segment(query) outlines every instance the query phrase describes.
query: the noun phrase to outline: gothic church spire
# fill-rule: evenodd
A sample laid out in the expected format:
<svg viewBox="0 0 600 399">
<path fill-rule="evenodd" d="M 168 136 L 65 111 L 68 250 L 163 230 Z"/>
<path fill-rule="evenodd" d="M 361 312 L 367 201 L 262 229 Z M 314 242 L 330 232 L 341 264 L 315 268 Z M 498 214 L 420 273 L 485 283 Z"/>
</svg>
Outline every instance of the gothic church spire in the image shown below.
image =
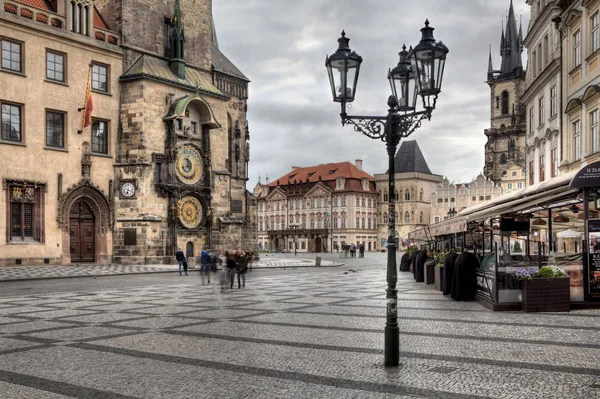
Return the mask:
<svg viewBox="0 0 600 399">
<path fill-rule="evenodd" d="M 504 42 L 501 51 L 502 55 L 501 74 L 522 74 L 523 70 L 521 55 L 522 51 L 521 39 L 522 31 L 520 35 L 517 30 L 517 25 L 512 0 L 511 0 L 506 29 L 506 35 L 503 31 Z"/>
<path fill-rule="evenodd" d="M 175 0 L 174 13 L 170 26 L 171 54 L 169 63 L 172 71 L 178 78 L 183 79 L 185 78 L 185 69 L 184 46 L 185 40 L 184 27 L 181 10 L 180 0 Z"/>
</svg>

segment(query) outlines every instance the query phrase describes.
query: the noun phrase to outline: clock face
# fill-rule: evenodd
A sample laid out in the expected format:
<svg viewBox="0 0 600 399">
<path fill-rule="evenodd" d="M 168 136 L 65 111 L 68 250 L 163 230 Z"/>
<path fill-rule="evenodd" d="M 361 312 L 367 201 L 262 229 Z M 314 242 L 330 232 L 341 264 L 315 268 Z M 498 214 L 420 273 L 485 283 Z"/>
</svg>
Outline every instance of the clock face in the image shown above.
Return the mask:
<svg viewBox="0 0 600 399">
<path fill-rule="evenodd" d="M 176 173 L 179 180 L 186 184 L 192 185 L 197 183 L 203 178 L 203 162 L 198 150 L 192 146 L 184 146 L 179 149 L 176 164 Z"/>
<path fill-rule="evenodd" d="M 121 194 L 125 197 L 132 197 L 135 193 L 135 187 L 133 183 L 129 182 L 124 182 L 121 188 Z"/>
<path fill-rule="evenodd" d="M 179 219 L 181 223 L 184 227 L 188 229 L 192 229 L 197 228 L 200 224 L 202 220 L 203 209 L 201 204 L 199 200 L 195 197 L 191 196 L 187 196 L 178 201 L 178 207 Z"/>
</svg>

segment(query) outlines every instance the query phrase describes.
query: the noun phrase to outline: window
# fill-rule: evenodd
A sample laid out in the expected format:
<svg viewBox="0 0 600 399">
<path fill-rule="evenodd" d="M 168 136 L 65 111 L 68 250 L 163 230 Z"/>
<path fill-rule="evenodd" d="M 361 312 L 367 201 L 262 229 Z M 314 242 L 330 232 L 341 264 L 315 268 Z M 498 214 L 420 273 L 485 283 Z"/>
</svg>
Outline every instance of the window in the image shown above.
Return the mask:
<svg viewBox="0 0 600 399">
<path fill-rule="evenodd" d="M 529 133 L 532 134 L 533 134 L 534 130 L 534 108 L 532 105 L 529 110 Z"/>
<path fill-rule="evenodd" d="M 410 224 L 410 216 L 408 212 L 405 212 L 404 219 L 404 223 L 406 224 Z"/>
<path fill-rule="evenodd" d="M 509 94 L 507 91 L 503 91 L 502 94 L 502 108 L 501 112 L 505 115 L 509 113 Z"/>
<path fill-rule="evenodd" d="M 198 132 L 197 129 L 197 122 L 192 121 L 191 124 L 191 131 L 192 133 L 196 133 Z"/>
<path fill-rule="evenodd" d="M 360 207 L 360 200 L 357 196 L 356 199 L 356 207 Z"/>
<path fill-rule="evenodd" d="M 556 85 L 551 87 L 550 91 L 551 103 L 551 115 L 549 116 L 553 117 L 557 115 L 557 87 Z"/>
<path fill-rule="evenodd" d="M 310 228 L 313 229 L 315 228 L 315 222 L 314 217 L 311 217 L 310 220 Z"/>
<path fill-rule="evenodd" d="M 435 216 L 434 219 L 434 223 L 438 223 L 440 222 L 440 218 L 439 216 Z"/>
<path fill-rule="evenodd" d="M 600 47 L 599 26 L 600 20 L 598 11 L 591 17 L 590 21 L 591 31 L 591 51 L 592 53 L 596 51 Z"/>
<path fill-rule="evenodd" d="M 512 183 L 507 183 L 507 190 L 512 190 L 513 186 L 512 188 Z"/>
<path fill-rule="evenodd" d="M 515 171 L 513 171 L 512 174 L 513 177 L 516 177 L 517 176 L 517 172 Z"/>
<path fill-rule="evenodd" d="M 387 191 L 384 191 L 383 196 L 383 200 L 384 202 L 388 202 L 388 196 Z"/>
<path fill-rule="evenodd" d="M 40 184 L 25 182 L 15 182 L 7 181 L 8 195 L 8 207 L 9 227 L 7 230 L 9 242 L 25 242 L 29 241 L 44 242 L 43 231 L 42 209 L 44 202 L 43 194 L 44 196 L 45 187 L 40 187 Z"/>
<path fill-rule="evenodd" d="M 578 31 L 574 33 L 572 37 L 573 41 L 573 69 L 581 64 L 581 49 L 580 47 L 581 35 L 580 31 Z"/>
<path fill-rule="evenodd" d="M 539 157 L 539 181 L 541 182 L 545 180 L 545 155 L 543 154 L 542 153 Z"/>
<path fill-rule="evenodd" d="M 365 202 L 365 198 L 363 196 L 362 201 L 362 207 L 364 208 L 366 206 Z"/>
<path fill-rule="evenodd" d="M 7 103 L 1 103 L 2 113 L 1 138 L 3 140 L 15 142 L 22 142 L 22 107 L 19 105 Z"/>
<path fill-rule="evenodd" d="M 591 144 L 591 152 L 594 153 L 599 151 L 599 147 L 598 126 L 598 109 L 597 109 L 589 113 L 590 138 Z"/>
<path fill-rule="evenodd" d="M 310 208 L 315 208 L 315 202 L 314 198 L 311 198 L 310 203 Z"/>
<path fill-rule="evenodd" d="M 17 72 L 23 72 L 22 67 L 22 48 L 21 43 L 12 41 L 2 38 L 1 41 L 2 56 L 1 67 L 4 71 L 5 70 Z"/>
<path fill-rule="evenodd" d="M 404 198 L 405 196 L 405 201 L 410 201 L 410 192 L 411 191 L 407 190 L 405 192 Z"/>
<path fill-rule="evenodd" d="M 529 185 L 533 185 L 534 183 L 534 161 L 530 161 L 529 164 Z"/>
<path fill-rule="evenodd" d="M 86 5 L 78 4 L 74 1 L 70 1 L 70 7 L 69 20 L 72 32 L 81 34 L 85 35 L 89 35 L 89 7 Z"/>
<path fill-rule="evenodd" d="M 342 196 L 341 199 L 341 205 L 342 207 L 346 207 L 346 200 L 345 196 Z"/>
<path fill-rule="evenodd" d="M 549 45 L 548 47 L 549 40 L 547 35 L 546 35 L 543 40 L 543 44 L 544 62 L 546 64 L 548 64 L 549 58 Z"/>
<path fill-rule="evenodd" d="M 523 188 L 523 183 L 519 182 L 518 184 L 517 182 L 517 189 L 519 189 Z"/>
<path fill-rule="evenodd" d="M 333 220 L 333 228 L 336 229 L 338 228 L 338 217 L 334 215 Z"/>
<path fill-rule="evenodd" d="M 342 229 L 346 228 L 346 216 L 342 216 L 341 219 L 341 227 Z"/>
<path fill-rule="evenodd" d="M 102 154 L 108 154 L 108 123 L 105 121 L 93 120 L 92 125 L 92 152 Z"/>
<path fill-rule="evenodd" d="M 537 64 L 540 74 L 543 68 L 543 61 L 542 63 L 543 56 L 542 51 L 542 47 L 541 43 L 539 44 L 538 45 L 538 50 L 537 52 L 538 60 Z"/>
<path fill-rule="evenodd" d="M 64 141 L 65 114 L 61 112 L 51 111 L 46 111 L 46 146 L 50 147 L 65 148 Z"/>
<path fill-rule="evenodd" d="M 92 89 L 98 91 L 108 93 L 108 77 L 109 75 L 108 70 L 108 66 L 99 64 L 93 63 L 92 68 Z"/>
<path fill-rule="evenodd" d="M 362 221 L 361 226 L 362 229 L 365 229 L 366 227 L 366 219 L 363 217 L 361 221 Z"/>
<path fill-rule="evenodd" d="M 422 224 L 423 224 L 423 220 L 424 216 L 422 211 L 419 216 L 419 223 Z"/>
<path fill-rule="evenodd" d="M 64 54 L 48 50 L 47 49 L 46 56 L 46 79 L 61 82 L 65 82 L 65 58 Z"/>
<path fill-rule="evenodd" d="M 337 197 L 334 197 L 333 200 L 333 206 L 336 207 L 338 206 L 338 201 Z"/>
<path fill-rule="evenodd" d="M 388 222 L 388 217 L 387 213 L 384 213 L 383 215 L 382 222 L 383 224 L 387 224 Z"/>
<path fill-rule="evenodd" d="M 581 156 L 581 146 L 580 127 L 580 123 L 581 122 L 577 121 L 572 124 L 573 140 L 573 159 L 575 160 L 579 160 Z"/>
<path fill-rule="evenodd" d="M 551 177 L 556 177 L 558 174 L 558 165 L 557 148 L 552 148 L 550 153 L 551 163 Z"/>
<path fill-rule="evenodd" d="M 424 194 L 423 189 L 421 189 L 420 194 L 420 201 L 423 201 L 423 196 Z"/>
<path fill-rule="evenodd" d="M 544 113 L 544 98 L 545 97 L 541 96 L 538 101 L 538 127 L 540 127 L 544 125 L 544 118 L 545 120 Z"/>
<path fill-rule="evenodd" d="M 360 228 L 360 218 L 358 217 L 356 217 L 356 227 L 357 229 Z"/>
<path fill-rule="evenodd" d="M 537 76 L 537 54 L 536 50 L 533 50 L 532 53 L 532 73 L 534 77 Z"/>
</svg>

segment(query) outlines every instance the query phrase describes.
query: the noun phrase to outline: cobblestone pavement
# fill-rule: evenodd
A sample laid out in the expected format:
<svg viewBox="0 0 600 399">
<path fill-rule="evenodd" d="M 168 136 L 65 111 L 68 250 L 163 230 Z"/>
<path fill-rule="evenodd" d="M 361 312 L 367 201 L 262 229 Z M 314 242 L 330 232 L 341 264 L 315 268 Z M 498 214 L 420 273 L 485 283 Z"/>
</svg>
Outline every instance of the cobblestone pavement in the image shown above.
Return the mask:
<svg viewBox="0 0 600 399">
<path fill-rule="evenodd" d="M 45 266 L 18 266 L 0 267 L 0 281 L 60 278 L 83 277 L 134 274 L 157 273 L 169 272 L 173 273 L 177 273 L 177 265 L 104 265 L 82 264 L 75 266 L 76 265 L 63 266 L 59 265 Z M 297 267 L 315 267 L 315 259 L 311 259 L 289 258 L 281 259 L 274 257 L 262 259 L 253 265 L 254 268 L 274 268 Z M 324 267 L 341 266 L 343 263 L 335 259 L 332 261 L 323 260 L 320 266 Z M 189 270 L 198 270 L 197 265 L 191 265 Z M 305 257 L 310 255 L 304 254 Z"/>
<path fill-rule="evenodd" d="M 0 398 L 328 398 L 600 398 L 600 337 L 600 311 L 574 311 L 564 314 L 527 314 L 519 312 L 491 312 L 475 303 L 451 301 L 402 272 L 399 276 L 401 368 L 383 368 L 383 329 L 385 322 L 385 258 L 380 256 L 339 268 L 250 272 L 246 288 L 221 291 L 218 284 L 202 285 L 197 276 L 160 284 L 121 288 L 0 296 Z"/>
</svg>

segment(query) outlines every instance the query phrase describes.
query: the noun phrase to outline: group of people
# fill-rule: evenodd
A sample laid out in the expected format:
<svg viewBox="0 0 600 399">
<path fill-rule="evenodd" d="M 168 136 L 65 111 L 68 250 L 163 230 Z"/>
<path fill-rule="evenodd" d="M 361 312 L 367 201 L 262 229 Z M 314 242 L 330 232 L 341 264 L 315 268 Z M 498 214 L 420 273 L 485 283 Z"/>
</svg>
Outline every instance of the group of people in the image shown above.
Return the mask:
<svg viewBox="0 0 600 399">
<path fill-rule="evenodd" d="M 244 288 L 246 281 L 246 273 L 252 270 L 252 262 L 254 255 L 252 252 L 238 250 L 234 252 L 224 251 L 218 257 L 209 247 L 205 247 L 195 261 L 199 266 L 200 273 L 202 280 L 202 284 L 205 284 L 205 279 L 210 285 L 210 273 L 216 273 L 218 263 L 221 267 L 221 277 L 220 281 L 222 291 L 228 286 L 233 289 L 236 274 L 237 274 L 238 288 Z M 179 274 L 183 276 L 182 271 L 187 277 L 188 273 L 187 260 L 182 250 L 178 249 L 175 256 L 178 263 L 179 270 Z"/>
<path fill-rule="evenodd" d="M 352 245 L 342 245 L 342 249 L 344 253 L 344 255 L 346 258 L 349 252 L 351 258 L 352 257 L 356 257 L 356 253 L 358 249 L 360 259 L 361 258 L 364 258 L 364 254 L 365 250 L 364 244 L 359 244 L 358 246 L 354 244 L 350 244 Z"/>
</svg>

